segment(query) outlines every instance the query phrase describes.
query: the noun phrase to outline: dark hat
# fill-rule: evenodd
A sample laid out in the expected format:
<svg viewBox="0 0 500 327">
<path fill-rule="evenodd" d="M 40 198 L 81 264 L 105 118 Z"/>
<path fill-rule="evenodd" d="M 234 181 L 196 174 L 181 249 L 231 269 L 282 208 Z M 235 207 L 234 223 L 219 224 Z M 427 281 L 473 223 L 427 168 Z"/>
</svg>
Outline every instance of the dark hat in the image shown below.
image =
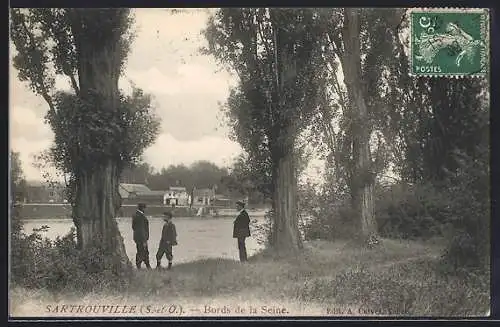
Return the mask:
<svg viewBox="0 0 500 327">
<path fill-rule="evenodd" d="M 139 209 L 143 209 L 146 208 L 146 204 L 144 203 L 138 203 L 138 207 Z"/>
<path fill-rule="evenodd" d="M 244 207 L 245 206 L 245 202 L 239 200 L 235 202 L 237 203 L 235 204 L 237 204 Z"/>
<path fill-rule="evenodd" d="M 164 219 L 164 220 L 168 218 L 172 218 L 172 213 L 167 211 L 163 213 Z"/>
</svg>

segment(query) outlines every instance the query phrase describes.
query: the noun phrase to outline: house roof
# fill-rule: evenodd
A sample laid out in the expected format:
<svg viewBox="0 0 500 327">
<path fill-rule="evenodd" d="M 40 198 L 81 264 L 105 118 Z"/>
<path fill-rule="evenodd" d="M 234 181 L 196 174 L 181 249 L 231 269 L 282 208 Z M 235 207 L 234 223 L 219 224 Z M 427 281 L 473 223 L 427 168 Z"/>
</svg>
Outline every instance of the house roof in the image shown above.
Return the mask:
<svg viewBox="0 0 500 327">
<path fill-rule="evenodd" d="M 121 197 L 124 198 L 129 198 L 130 193 L 136 193 L 134 194 L 140 193 L 144 193 L 151 192 L 151 191 L 146 185 L 142 184 L 136 184 L 120 183 L 119 186 L 119 192 Z"/>
<path fill-rule="evenodd" d="M 146 185 L 142 184 L 134 184 L 120 183 L 120 187 L 129 193 L 134 192 L 134 193 L 145 192 L 151 192 L 151 191 Z"/>
</svg>

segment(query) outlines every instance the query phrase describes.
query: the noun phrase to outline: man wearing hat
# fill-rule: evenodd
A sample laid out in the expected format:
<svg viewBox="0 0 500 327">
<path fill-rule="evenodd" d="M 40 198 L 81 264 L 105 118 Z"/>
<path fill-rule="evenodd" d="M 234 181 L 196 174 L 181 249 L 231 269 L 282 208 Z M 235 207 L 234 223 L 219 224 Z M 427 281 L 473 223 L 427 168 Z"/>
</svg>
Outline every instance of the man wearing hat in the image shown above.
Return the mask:
<svg viewBox="0 0 500 327">
<path fill-rule="evenodd" d="M 237 201 L 236 206 L 238 213 L 237 217 L 234 222 L 233 233 L 233 238 L 237 238 L 238 244 L 239 253 L 240 261 L 243 262 L 247 261 L 247 255 L 245 242 L 246 238 L 250 236 L 250 231 L 249 227 L 250 219 L 248 214 L 244 208 L 246 204 L 242 201 Z"/>
<path fill-rule="evenodd" d="M 136 243 L 136 247 L 137 251 L 136 256 L 136 265 L 139 270 L 143 261 L 148 269 L 151 269 L 149 258 L 148 244 L 149 234 L 149 222 L 144 213 L 146 206 L 144 203 L 139 203 L 136 212 L 133 217 L 132 223 L 133 235 L 134 242 Z"/>
<path fill-rule="evenodd" d="M 163 214 L 165 223 L 162 230 L 162 234 L 158 250 L 156 255 L 157 263 L 156 269 L 161 269 L 161 259 L 165 254 L 168 261 L 168 270 L 170 270 L 172 266 L 173 254 L 172 246 L 177 245 L 177 235 L 175 226 L 172 220 L 172 212 L 164 212 Z"/>
</svg>

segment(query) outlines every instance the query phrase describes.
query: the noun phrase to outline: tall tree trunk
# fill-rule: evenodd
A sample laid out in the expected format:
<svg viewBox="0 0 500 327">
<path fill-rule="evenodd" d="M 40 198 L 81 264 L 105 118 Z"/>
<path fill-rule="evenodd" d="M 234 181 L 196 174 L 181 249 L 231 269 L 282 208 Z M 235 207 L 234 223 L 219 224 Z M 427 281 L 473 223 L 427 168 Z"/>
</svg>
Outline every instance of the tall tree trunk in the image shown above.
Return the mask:
<svg viewBox="0 0 500 327">
<path fill-rule="evenodd" d="M 115 27 L 117 21 L 125 17 L 119 9 L 108 9 L 108 11 L 73 9 L 73 15 L 74 23 L 72 27 L 75 40 L 77 54 L 79 58 L 78 74 L 80 87 L 80 98 L 86 102 L 95 104 L 95 110 L 106 111 L 112 111 L 117 110 L 120 103 L 118 83 L 121 66 L 122 50 L 120 42 L 121 36 Z M 122 202 L 118 190 L 120 173 L 120 158 L 102 157 L 99 163 L 94 162 L 91 167 L 81 166 L 77 178 L 76 201 L 73 211 L 73 215 L 80 247 L 84 248 L 99 242 L 105 246 L 107 255 L 118 256 L 122 265 L 130 266 L 130 262 L 126 253 L 122 237 L 119 231 L 115 217 Z M 109 27 L 99 31 L 95 30 L 96 26 L 105 26 L 111 21 L 115 21 Z M 101 39 L 95 39 L 97 31 L 101 34 Z M 95 23 L 96 19 L 100 20 L 99 24 Z"/>
<path fill-rule="evenodd" d="M 116 255 L 121 259 L 121 266 L 129 264 L 122 237 L 119 231 L 117 223 L 115 219 L 116 213 L 120 206 L 118 189 L 119 181 L 116 164 L 109 161 L 106 166 L 101 169 L 92 171 L 82 172 L 77 181 L 76 204 L 73 209 L 74 222 L 77 227 L 77 236 L 80 247 L 85 248 L 89 246 L 101 245 L 112 253 L 105 253 Z"/>
<path fill-rule="evenodd" d="M 361 236 L 364 241 L 371 241 L 378 236 L 374 212 L 374 199 L 373 195 L 374 187 L 374 178 L 371 166 L 371 157 L 369 145 L 369 140 L 371 129 L 368 114 L 368 109 L 364 97 L 361 69 L 360 40 L 359 36 L 360 32 L 359 9 L 355 8 L 345 9 L 343 32 L 343 39 L 345 51 L 342 60 L 344 75 L 344 79 L 353 109 L 353 153 L 355 165 L 354 181 L 352 191 L 352 197 L 354 204 L 354 208 L 358 216 L 360 227 Z"/>
<path fill-rule="evenodd" d="M 302 248 L 302 242 L 298 228 L 297 187 L 297 182 L 294 153 L 294 142 L 296 134 L 292 127 L 294 122 L 287 116 L 287 95 L 285 91 L 285 84 L 290 80 L 296 79 L 297 73 L 295 69 L 293 52 L 294 44 L 287 36 L 285 31 L 280 27 L 281 21 L 276 15 L 276 10 L 270 12 L 272 22 L 275 53 L 275 92 L 274 103 L 280 110 L 281 129 L 276 125 L 277 135 L 274 141 L 276 145 L 273 157 L 274 170 L 273 175 L 273 203 L 274 219 L 272 237 L 273 247 L 279 252 L 295 251 Z"/>
<path fill-rule="evenodd" d="M 296 171 L 294 162 L 293 153 L 287 153 L 278 160 L 277 164 L 277 168 L 273 177 L 274 181 L 273 201 L 274 221 L 272 235 L 272 243 L 274 248 L 279 252 L 295 251 L 302 248 L 302 242 L 298 228 L 297 193 L 297 186 Z"/>
</svg>

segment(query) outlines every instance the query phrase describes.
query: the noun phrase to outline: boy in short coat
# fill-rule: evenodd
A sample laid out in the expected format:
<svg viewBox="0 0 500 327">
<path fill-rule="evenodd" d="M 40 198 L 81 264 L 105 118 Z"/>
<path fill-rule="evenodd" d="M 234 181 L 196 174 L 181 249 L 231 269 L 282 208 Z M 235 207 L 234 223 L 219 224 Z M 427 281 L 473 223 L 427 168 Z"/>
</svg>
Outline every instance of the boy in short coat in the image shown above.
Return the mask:
<svg viewBox="0 0 500 327">
<path fill-rule="evenodd" d="M 162 234 L 157 254 L 156 253 L 157 264 L 156 268 L 159 269 L 161 268 L 161 260 L 164 254 L 166 255 L 168 262 L 168 270 L 170 270 L 172 266 L 173 254 L 172 247 L 177 244 L 177 239 L 176 241 L 177 235 L 175 226 L 172 220 L 172 215 L 170 212 L 166 212 L 162 215 L 164 215 L 164 219 L 165 223 L 162 230 Z"/>
</svg>

